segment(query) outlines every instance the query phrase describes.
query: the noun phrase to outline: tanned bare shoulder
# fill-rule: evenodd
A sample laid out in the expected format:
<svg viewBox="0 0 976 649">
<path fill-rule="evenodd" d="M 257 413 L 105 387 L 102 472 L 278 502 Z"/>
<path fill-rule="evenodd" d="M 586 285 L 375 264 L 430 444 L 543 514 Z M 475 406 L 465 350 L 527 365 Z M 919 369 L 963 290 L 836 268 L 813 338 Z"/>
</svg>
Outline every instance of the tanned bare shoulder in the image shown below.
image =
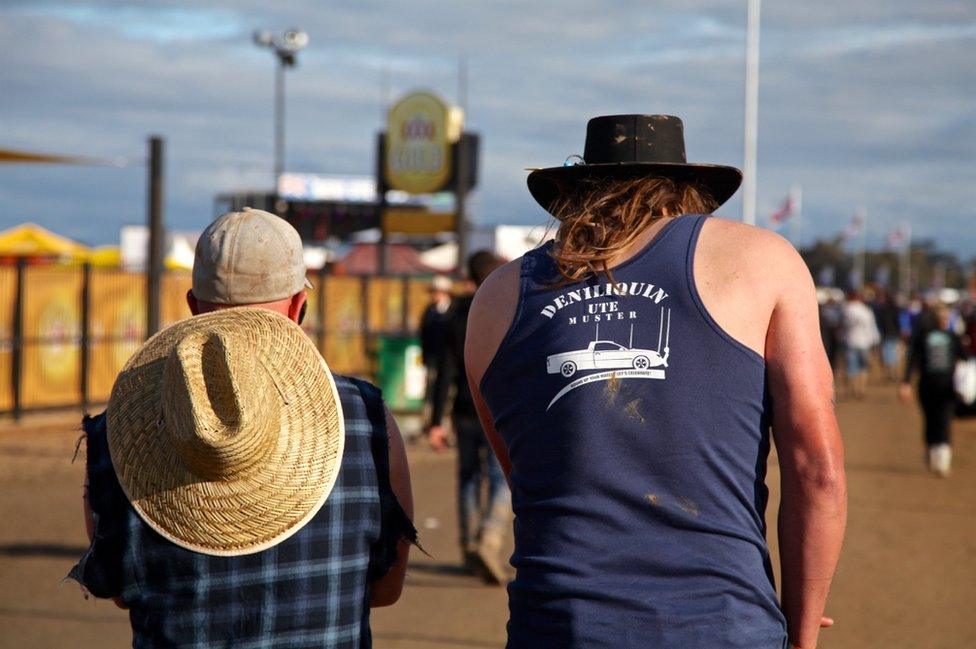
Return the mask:
<svg viewBox="0 0 976 649">
<path fill-rule="evenodd" d="M 784 296 L 809 282 L 809 274 L 798 253 L 789 242 L 770 230 L 712 216 L 705 222 L 695 253 L 694 276 L 697 289 L 706 308 L 717 322 L 733 337 L 759 354 L 764 355 L 767 329 L 774 309 Z"/>
<path fill-rule="evenodd" d="M 795 280 L 807 274 L 806 268 L 799 254 L 790 242 L 777 233 L 767 229 L 719 217 L 709 217 L 704 226 L 696 255 L 711 264 L 718 265 L 737 277 L 748 275 L 749 279 L 760 280 L 768 288 L 781 285 L 783 281 Z"/>
<path fill-rule="evenodd" d="M 496 353 L 510 326 L 518 304 L 519 295 L 520 273 L 522 257 L 500 267 L 491 273 L 475 294 L 469 315 L 465 349 L 465 364 L 469 375 L 474 381 L 479 381 Z"/>
</svg>

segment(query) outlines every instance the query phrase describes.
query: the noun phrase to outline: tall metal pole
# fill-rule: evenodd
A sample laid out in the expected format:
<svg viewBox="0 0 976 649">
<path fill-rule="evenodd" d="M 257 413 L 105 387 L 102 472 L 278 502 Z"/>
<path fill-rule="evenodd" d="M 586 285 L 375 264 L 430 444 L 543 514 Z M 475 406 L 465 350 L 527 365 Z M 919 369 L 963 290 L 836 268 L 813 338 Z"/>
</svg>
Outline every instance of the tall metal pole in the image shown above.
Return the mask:
<svg viewBox="0 0 976 649">
<path fill-rule="evenodd" d="M 473 162 L 471 159 L 470 140 L 463 131 L 455 148 L 457 157 L 456 168 L 456 176 L 454 186 L 456 222 L 457 264 L 455 272 L 457 277 L 463 277 L 469 252 L 468 247 L 468 228 L 466 210 L 467 183 L 470 166 Z"/>
<path fill-rule="evenodd" d="M 759 44 L 760 20 L 760 0 L 748 0 L 745 93 L 743 206 L 743 222 L 754 225 L 756 220 L 757 131 L 758 127 Z"/>
<path fill-rule="evenodd" d="M 147 338 L 159 331 L 161 323 L 160 297 L 163 271 L 164 243 L 165 236 L 163 206 L 163 179 L 164 143 L 162 137 L 152 136 L 149 141 L 148 207 L 147 205 L 149 236 L 146 268 L 147 284 L 147 329 L 146 334 Z"/>
<path fill-rule="evenodd" d="M 468 102 L 468 73 L 467 60 L 466 56 L 462 54 L 458 60 L 457 85 L 457 104 L 465 114 L 465 120 L 467 120 Z"/>
<path fill-rule="evenodd" d="M 380 81 L 380 106 L 381 128 L 386 125 L 388 118 L 388 113 L 390 105 L 391 83 L 391 70 L 389 65 L 386 65 L 381 72 Z"/>
<path fill-rule="evenodd" d="M 274 176 L 273 180 L 276 193 L 279 179 L 283 171 L 284 163 L 284 141 L 285 135 L 284 131 L 285 109 L 284 93 L 285 65 L 283 58 L 278 54 L 275 72 L 275 92 L 274 131 L 275 142 L 274 169 Z"/>
<path fill-rule="evenodd" d="M 860 289 L 865 283 L 865 279 L 866 265 L 865 261 L 866 253 L 866 238 L 868 218 L 867 208 L 861 207 L 857 212 L 860 216 L 861 229 L 860 233 L 860 241 L 855 251 L 854 266 L 857 283 L 853 288 Z"/>
<path fill-rule="evenodd" d="M 455 197 L 457 257 L 456 276 L 463 277 L 469 252 L 468 247 L 468 227 L 466 210 L 467 182 L 470 171 L 471 160 L 470 141 L 466 136 L 462 127 L 456 149 L 457 161 L 456 166 Z M 463 123 L 467 121 L 468 85 L 467 58 L 462 54 L 458 58 L 457 89 L 457 100 L 459 108 L 463 111 Z"/>
<path fill-rule="evenodd" d="M 910 265 L 911 267 L 911 230 L 910 225 L 906 220 L 901 224 L 903 238 L 902 245 L 902 249 L 899 256 L 899 290 L 907 297 L 911 291 L 910 281 L 911 277 Z"/>
</svg>

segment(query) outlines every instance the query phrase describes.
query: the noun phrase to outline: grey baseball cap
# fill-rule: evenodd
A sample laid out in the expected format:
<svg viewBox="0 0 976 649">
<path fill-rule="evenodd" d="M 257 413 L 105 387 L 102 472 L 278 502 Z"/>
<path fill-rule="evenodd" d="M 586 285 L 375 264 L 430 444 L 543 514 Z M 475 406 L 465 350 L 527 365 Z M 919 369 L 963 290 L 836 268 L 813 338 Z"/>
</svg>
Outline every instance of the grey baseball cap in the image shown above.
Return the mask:
<svg viewBox="0 0 976 649">
<path fill-rule="evenodd" d="M 268 212 L 245 207 L 242 212 L 229 212 L 218 218 L 205 229 L 197 242 L 192 275 L 192 291 L 197 299 L 213 303 L 239 305 L 271 302 L 288 298 L 311 286 L 307 278 L 301 239 L 297 231 L 283 219 Z"/>
</svg>

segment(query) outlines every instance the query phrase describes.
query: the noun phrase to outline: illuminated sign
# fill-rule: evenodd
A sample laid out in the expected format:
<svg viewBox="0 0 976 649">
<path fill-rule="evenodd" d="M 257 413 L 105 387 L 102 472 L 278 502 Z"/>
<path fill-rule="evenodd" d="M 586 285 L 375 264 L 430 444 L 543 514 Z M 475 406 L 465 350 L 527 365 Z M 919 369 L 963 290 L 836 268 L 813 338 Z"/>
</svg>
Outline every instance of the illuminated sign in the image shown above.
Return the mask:
<svg viewBox="0 0 976 649">
<path fill-rule="evenodd" d="M 424 92 L 415 92 L 404 97 L 390 108 L 386 138 L 385 169 L 386 183 L 390 189 L 399 190 L 412 194 L 432 193 L 443 189 L 450 183 L 452 172 L 452 146 L 460 137 L 462 117 L 460 110 L 449 107 L 443 100 L 432 94 Z"/>
</svg>

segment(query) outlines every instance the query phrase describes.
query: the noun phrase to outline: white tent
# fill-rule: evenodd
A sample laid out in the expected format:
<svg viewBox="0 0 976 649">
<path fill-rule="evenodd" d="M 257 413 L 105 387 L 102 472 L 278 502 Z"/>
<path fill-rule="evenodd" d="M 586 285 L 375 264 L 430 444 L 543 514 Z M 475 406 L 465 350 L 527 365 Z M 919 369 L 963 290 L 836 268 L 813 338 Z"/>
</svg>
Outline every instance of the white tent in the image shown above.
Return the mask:
<svg viewBox="0 0 976 649">
<path fill-rule="evenodd" d="M 419 254 L 420 258 L 425 265 L 442 272 L 449 272 L 453 271 L 457 264 L 458 248 L 457 244 L 453 242 L 449 242 L 432 248 Z"/>
</svg>

